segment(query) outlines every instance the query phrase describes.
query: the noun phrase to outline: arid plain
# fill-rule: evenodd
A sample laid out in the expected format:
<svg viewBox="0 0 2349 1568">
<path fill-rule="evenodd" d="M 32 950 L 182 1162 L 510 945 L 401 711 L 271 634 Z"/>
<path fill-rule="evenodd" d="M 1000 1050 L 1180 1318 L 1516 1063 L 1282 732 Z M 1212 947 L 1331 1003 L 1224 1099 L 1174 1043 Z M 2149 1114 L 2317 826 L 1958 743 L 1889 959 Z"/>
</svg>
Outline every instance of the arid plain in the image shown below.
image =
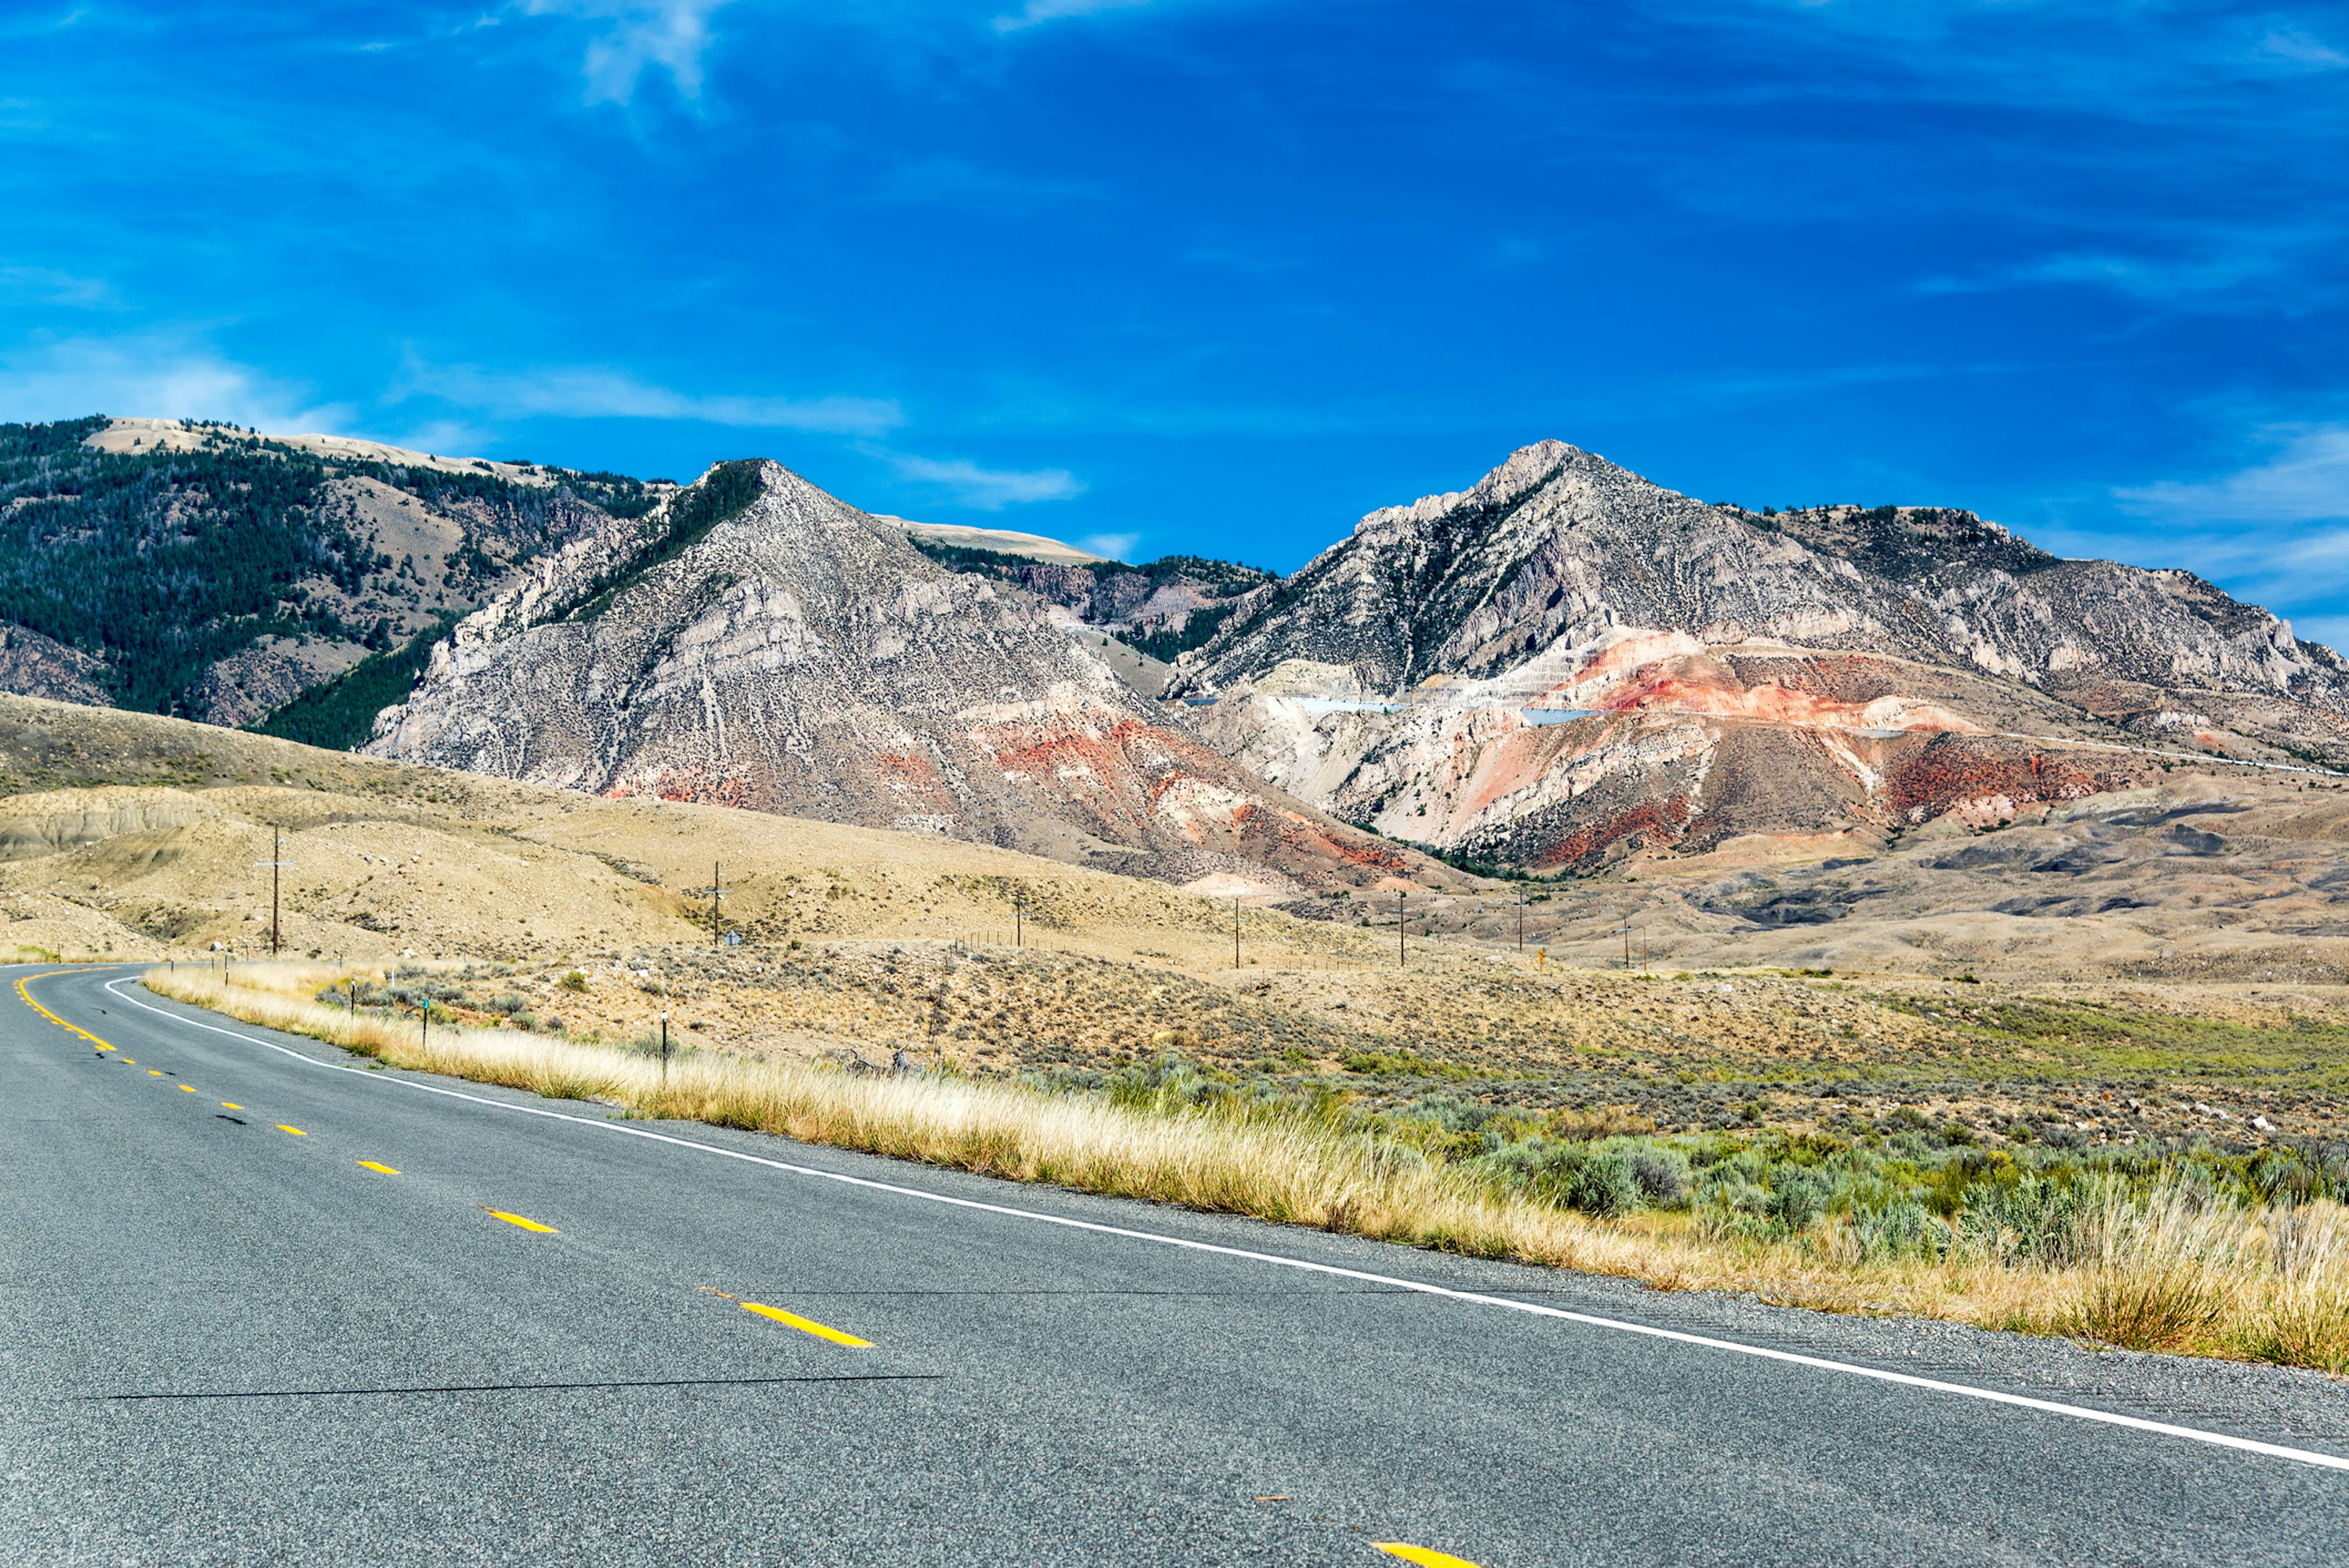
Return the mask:
<svg viewBox="0 0 2349 1568">
<path fill-rule="evenodd" d="M 665 1012 L 677 1047 L 718 1053 L 928 1066 L 1078 1082 L 1172 1054 L 1209 1076 L 1346 1096 L 1370 1108 L 1480 1106 L 1568 1135 L 1742 1127 L 1852 1131 L 1930 1127 L 1953 1137 L 2083 1148 L 2202 1135 L 2227 1148 L 2339 1132 L 2349 1113 L 2349 948 L 2336 889 L 2349 794 L 2314 776 L 2240 769 L 2179 770 L 2157 788 L 2051 807 L 1982 827 L 1939 821 L 1893 842 L 1834 841 L 1632 861 L 1605 876 L 1233 903 L 979 845 L 656 800 L 613 800 L 368 759 L 169 719 L 0 697 L 8 941 L 24 954 L 209 962 L 268 955 L 273 842 L 278 843 L 280 945 L 289 958 L 432 971 L 454 1018 L 622 1042 L 651 1040 Z M 711 873 L 724 889 L 712 943 Z"/>
</svg>

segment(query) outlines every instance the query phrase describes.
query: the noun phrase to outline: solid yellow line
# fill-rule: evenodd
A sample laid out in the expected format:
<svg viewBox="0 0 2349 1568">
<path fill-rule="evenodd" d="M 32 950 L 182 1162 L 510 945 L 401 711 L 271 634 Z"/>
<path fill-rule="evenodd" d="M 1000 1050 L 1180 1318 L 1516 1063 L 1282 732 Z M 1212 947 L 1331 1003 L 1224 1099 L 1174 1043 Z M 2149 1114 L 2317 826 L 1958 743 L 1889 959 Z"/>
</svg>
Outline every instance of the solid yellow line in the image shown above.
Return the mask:
<svg viewBox="0 0 2349 1568">
<path fill-rule="evenodd" d="M 821 1338 L 852 1347 L 873 1347 L 873 1343 L 782 1310 L 760 1304 L 739 1302 L 742 1308 Z"/>
<path fill-rule="evenodd" d="M 1423 1568 L 1478 1568 L 1472 1562 L 1437 1551 L 1400 1542 L 1372 1542 L 1377 1549 L 1401 1559 L 1419 1565 Z"/>
<path fill-rule="evenodd" d="M 85 973 L 87 969 L 63 969 L 20 978 L 16 984 L 16 988 L 26 1004 L 57 1026 L 90 1042 L 99 1050 L 113 1050 L 113 1047 L 89 1032 L 69 1023 L 34 999 L 26 988 L 30 981 L 63 975 Z"/>
<path fill-rule="evenodd" d="M 382 1173 L 396 1175 L 401 1173 L 395 1169 L 375 1161 L 361 1160 L 357 1162 L 364 1168 Z"/>
<path fill-rule="evenodd" d="M 274 1124 L 279 1130 L 295 1136 L 307 1136 L 304 1130 L 285 1124 Z"/>
<path fill-rule="evenodd" d="M 553 1234 L 561 1233 L 554 1227 L 549 1226 L 513 1213 L 489 1209 L 484 1206 L 484 1211 L 492 1216 L 532 1232 Z"/>
</svg>

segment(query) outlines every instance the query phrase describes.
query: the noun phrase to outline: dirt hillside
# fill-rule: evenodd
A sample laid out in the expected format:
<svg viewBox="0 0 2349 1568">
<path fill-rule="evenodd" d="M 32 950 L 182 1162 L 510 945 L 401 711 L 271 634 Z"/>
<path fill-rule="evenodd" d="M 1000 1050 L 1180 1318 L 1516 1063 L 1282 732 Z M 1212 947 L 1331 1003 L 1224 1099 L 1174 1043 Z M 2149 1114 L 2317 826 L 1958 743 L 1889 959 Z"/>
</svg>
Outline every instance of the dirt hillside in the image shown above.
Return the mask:
<svg viewBox="0 0 2349 1568">
<path fill-rule="evenodd" d="M 267 954 L 274 831 L 288 959 L 397 982 L 457 1016 L 622 1041 L 651 1039 L 664 1012 L 686 1048 L 931 1065 L 1085 1084 L 1164 1062 L 1267 1092 L 1326 1092 L 1479 1125 L 1497 1114 L 1559 1130 L 1768 1125 L 1822 1130 L 1933 1128 L 1941 1137 L 2094 1144 L 2202 1135 L 2238 1144 L 2337 1134 L 2349 1120 L 2349 998 L 2341 938 L 2326 928 L 2349 819 L 2349 794 L 2189 779 L 2143 797 L 2078 804 L 1989 831 L 1928 834 L 1874 855 L 1654 857 L 1617 875 L 1533 888 L 1518 951 L 1516 887 L 1405 898 L 1400 951 L 1391 894 L 1246 904 L 1213 901 L 1164 885 L 953 841 L 648 799 L 620 800 L 391 763 L 136 714 L 0 697 L 0 914 L 24 956 L 249 961 Z M 709 892 L 713 862 L 725 890 L 713 944 Z"/>
</svg>

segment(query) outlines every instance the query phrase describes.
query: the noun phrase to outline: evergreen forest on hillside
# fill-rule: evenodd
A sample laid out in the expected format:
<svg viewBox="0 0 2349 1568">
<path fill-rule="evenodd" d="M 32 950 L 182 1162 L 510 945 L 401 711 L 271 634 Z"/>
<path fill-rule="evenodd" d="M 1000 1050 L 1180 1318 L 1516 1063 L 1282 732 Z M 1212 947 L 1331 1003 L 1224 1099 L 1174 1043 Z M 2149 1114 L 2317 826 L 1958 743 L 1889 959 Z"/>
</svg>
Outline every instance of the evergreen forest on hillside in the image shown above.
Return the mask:
<svg viewBox="0 0 2349 1568">
<path fill-rule="evenodd" d="M 684 491 L 666 514 L 658 535 L 643 542 L 639 550 L 591 585 L 588 596 L 565 617 L 578 622 L 595 618 L 630 585 L 707 536 L 718 524 L 747 510 L 762 491 L 760 459 L 741 459 L 719 463 L 693 487 Z"/>
<path fill-rule="evenodd" d="M 349 670 L 305 692 L 246 729 L 327 749 L 354 750 L 372 737 L 374 717 L 385 707 L 405 701 L 418 678 L 429 665 L 433 645 L 447 636 L 458 617 L 444 612 L 432 625 L 396 648 L 372 655 Z"/>
<path fill-rule="evenodd" d="M 1171 555 L 1136 565 L 1112 561 L 1081 565 L 1040 562 L 1033 558 L 947 542 L 916 535 L 910 542 L 926 556 L 954 571 L 995 576 L 1019 584 L 1077 611 L 1089 623 L 1113 624 L 1126 620 L 1119 608 L 1140 605 L 1169 582 L 1186 582 L 1210 599 L 1234 599 L 1257 587 L 1280 581 L 1277 573 L 1243 564 L 1192 555 Z M 1127 624 L 1118 639 L 1147 656 L 1170 663 L 1182 653 L 1205 645 L 1237 606 L 1221 603 L 1191 612 L 1180 626 Z"/>
<path fill-rule="evenodd" d="M 352 531 L 326 487 L 341 478 L 368 478 L 404 492 L 460 522 L 465 538 L 440 586 L 459 597 L 477 597 L 512 563 L 559 543 L 585 505 L 626 518 L 645 515 L 667 490 L 622 475 L 547 469 L 554 486 L 517 484 L 492 471 L 456 471 L 318 455 L 223 424 L 191 423 L 212 438 L 196 451 L 100 452 L 83 444 L 111 421 L 96 416 L 47 424 L 0 424 L 0 617 L 98 658 L 94 677 L 118 707 L 187 717 L 192 690 L 212 665 L 266 636 L 354 641 L 392 656 L 355 686 L 345 676 L 348 701 L 398 662 L 390 616 L 347 618 L 346 605 L 372 586 L 411 605 L 419 598 L 398 564 Z"/>
<path fill-rule="evenodd" d="M 45 426 L 0 425 L 0 616 L 103 659 L 99 679 L 118 706 L 171 714 L 211 663 L 267 634 L 338 638 L 358 634 L 330 610 L 304 603 L 295 583 L 322 578 L 355 595 L 374 563 L 357 539 L 321 514 L 318 502 L 327 472 L 316 459 L 294 452 L 263 452 L 261 441 L 239 435 L 202 451 L 127 455 L 95 451 L 81 443 L 109 421 L 95 417 Z"/>
</svg>

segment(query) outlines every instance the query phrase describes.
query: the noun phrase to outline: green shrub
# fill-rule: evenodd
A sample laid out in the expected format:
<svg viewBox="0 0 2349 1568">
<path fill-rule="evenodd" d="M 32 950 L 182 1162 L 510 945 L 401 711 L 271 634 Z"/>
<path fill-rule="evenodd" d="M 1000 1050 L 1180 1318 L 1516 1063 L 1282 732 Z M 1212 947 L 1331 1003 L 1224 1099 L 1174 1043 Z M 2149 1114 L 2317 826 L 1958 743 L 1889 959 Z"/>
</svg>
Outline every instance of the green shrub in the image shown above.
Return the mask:
<svg viewBox="0 0 2349 1568">
<path fill-rule="evenodd" d="M 1629 1154 L 1620 1149 L 1600 1149 L 1585 1157 L 1564 1196 L 1568 1205 L 1586 1213 L 1610 1218 L 1632 1212 L 1643 1206 L 1644 1195 Z"/>
<path fill-rule="evenodd" d="M 1965 1242 L 1992 1261 L 2065 1266 L 2085 1261 L 2088 1242 L 2087 1222 L 2093 1196 L 2089 1183 L 2025 1174 L 2009 1184 L 1978 1182 L 1968 1184 L 1958 1228 Z"/>
<path fill-rule="evenodd" d="M 1789 1233 L 1809 1230 L 1824 1216 L 1834 1193 L 1834 1180 L 1822 1172 L 1796 1166 L 1781 1166 L 1772 1172 L 1770 1216 Z"/>
<path fill-rule="evenodd" d="M 1686 1201 L 1691 1188 L 1691 1169 L 1685 1154 L 1670 1145 L 1649 1142 L 1633 1147 L 1629 1157 L 1632 1174 L 1648 1203 L 1660 1208 L 1677 1207 Z"/>
<path fill-rule="evenodd" d="M 1503 1190 L 1532 1196 L 1556 1205 L 1609 1218 L 1630 1212 L 1642 1206 L 1643 1195 L 1630 1158 L 1622 1150 L 1533 1138 L 1505 1146 L 1485 1159 L 1486 1171 Z"/>
<path fill-rule="evenodd" d="M 1915 1258 L 1938 1260 L 1946 1255 L 1957 1241 L 1953 1228 L 1913 1199 L 1902 1198 L 1874 1207 L 1854 1211 L 1851 1232 L 1862 1260 Z"/>
</svg>

